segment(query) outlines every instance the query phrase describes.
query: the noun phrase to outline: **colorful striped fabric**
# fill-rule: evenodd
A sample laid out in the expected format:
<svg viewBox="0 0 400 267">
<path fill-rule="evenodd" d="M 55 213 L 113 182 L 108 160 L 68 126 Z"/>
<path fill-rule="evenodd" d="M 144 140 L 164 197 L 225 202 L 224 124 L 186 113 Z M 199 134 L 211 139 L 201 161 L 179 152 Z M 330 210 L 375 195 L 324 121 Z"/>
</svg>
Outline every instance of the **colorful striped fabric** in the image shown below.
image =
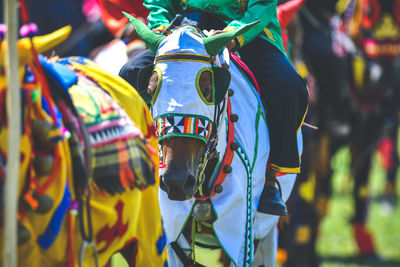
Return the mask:
<svg viewBox="0 0 400 267">
<path fill-rule="evenodd" d="M 182 115 L 176 114 L 172 115 L 168 114 L 154 119 L 155 123 L 157 138 L 158 136 L 159 141 L 170 137 L 177 136 L 181 136 L 192 137 L 200 139 L 207 143 L 209 139 L 212 128 L 212 122 L 208 118 L 197 116 Z"/>
</svg>

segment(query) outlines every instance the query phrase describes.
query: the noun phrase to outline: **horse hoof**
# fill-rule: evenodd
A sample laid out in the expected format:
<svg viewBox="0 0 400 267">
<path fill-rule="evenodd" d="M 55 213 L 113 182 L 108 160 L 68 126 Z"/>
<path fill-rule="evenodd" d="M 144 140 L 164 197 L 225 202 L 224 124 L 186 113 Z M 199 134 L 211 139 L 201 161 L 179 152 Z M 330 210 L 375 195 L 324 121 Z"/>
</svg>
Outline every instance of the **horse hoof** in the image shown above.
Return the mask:
<svg viewBox="0 0 400 267">
<path fill-rule="evenodd" d="M 38 213 L 43 214 L 49 212 L 53 206 L 53 199 L 49 196 L 47 195 L 37 196 L 38 204 L 38 206 L 36 210 L 34 210 Z"/>
<path fill-rule="evenodd" d="M 51 172 L 53 168 L 54 163 L 54 159 L 53 156 L 48 155 L 46 156 L 39 156 L 34 158 L 33 161 L 33 165 L 35 170 L 38 175 L 42 176 L 49 175 Z"/>
<path fill-rule="evenodd" d="M 19 223 L 18 226 L 18 241 L 17 239 L 18 245 L 22 245 L 26 243 L 31 237 L 31 235 L 29 231 L 26 227 Z"/>
<path fill-rule="evenodd" d="M 202 222 L 207 221 L 207 222 L 211 221 L 214 217 L 212 206 L 212 205 L 210 202 L 206 201 L 198 201 L 193 209 L 193 216 L 195 220 L 202 221 Z"/>
</svg>

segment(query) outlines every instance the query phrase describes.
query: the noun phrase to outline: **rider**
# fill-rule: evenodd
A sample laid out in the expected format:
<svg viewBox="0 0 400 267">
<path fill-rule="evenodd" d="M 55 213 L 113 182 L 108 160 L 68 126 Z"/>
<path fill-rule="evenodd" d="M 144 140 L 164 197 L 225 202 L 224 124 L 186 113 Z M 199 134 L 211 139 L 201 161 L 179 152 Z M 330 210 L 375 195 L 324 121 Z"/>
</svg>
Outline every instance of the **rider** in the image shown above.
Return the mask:
<svg viewBox="0 0 400 267">
<path fill-rule="evenodd" d="M 217 0 L 145 0 L 143 5 L 151 11 L 148 17 L 149 28 L 156 32 L 162 33 L 178 13 L 189 19 L 185 21 L 197 21 L 199 29 L 218 30 L 213 34 L 218 34 L 224 31 L 230 31 L 255 20 L 261 21 L 249 31 L 235 39 L 227 46 L 229 50 L 237 50 L 240 54 L 242 59 L 253 72 L 260 86 L 261 96 L 266 106 L 267 114 L 267 121 L 270 137 L 270 155 L 266 173 L 266 181 L 260 201 L 258 211 L 265 213 L 283 216 L 287 214 L 286 206 L 276 185 L 277 181 L 276 177 L 277 173 L 300 173 L 300 160 L 297 143 L 297 133 L 301 126 L 307 109 L 308 93 L 306 85 L 290 63 L 284 52 L 282 43 L 280 26 L 276 16 L 277 0 L 260 1 L 256 0 L 241 0 L 237 1 Z M 146 51 L 131 60 L 120 70 L 120 75 L 137 89 L 137 76 L 139 69 L 153 62 L 154 54 L 150 51 Z"/>
</svg>

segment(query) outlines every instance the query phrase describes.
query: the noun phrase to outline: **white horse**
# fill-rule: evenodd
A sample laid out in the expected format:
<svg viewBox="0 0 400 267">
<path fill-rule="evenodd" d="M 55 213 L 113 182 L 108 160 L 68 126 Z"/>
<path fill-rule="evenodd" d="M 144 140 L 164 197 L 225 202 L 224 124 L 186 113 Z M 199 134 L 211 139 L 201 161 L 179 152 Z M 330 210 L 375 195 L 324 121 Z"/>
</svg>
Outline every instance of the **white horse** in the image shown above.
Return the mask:
<svg viewBox="0 0 400 267">
<path fill-rule="evenodd" d="M 197 263 L 209 266 L 213 253 L 208 251 L 205 260 L 201 249 L 208 248 L 213 249 L 220 247 L 225 253 L 224 265 L 237 266 L 250 266 L 254 264 L 269 266 L 275 266 L 277 243 L 277 224 L 279 217 L 256 212 L 264 184 L 266 167 L 269 153 L 269 138 L 265 114 L 259 95 L 252 84 L 236 65 L 226 57 L 227 51 L 219 53 L 226 44 L 252 27 L 255 23 L 249 24 L 235 31 L 208 37 L 192 26 L 182 26 L 167 37 L 151 31 L 139 21 L 125 13 L 128 18 L 135 27 L 140 37 L 156 55 L 154 65 L 143 68 L 139 76 L 139 91 L 144 88 L 152 95 L 152 113 L 162 150 L 162 155 L 165 166 L 162 176 L 160 199 L 161 210 L 167 236 L 170 262 L 171 266 L 193 265 Z M 295 175 L 285 175 L 278 178 L 282 188 L 283 199 L 287 201 L 295 181 Z M 301 132 L 298 136 L 299 151 L 302 150 Z M 255 253 L 254 239 L 261 240 Z"/>
</svg>

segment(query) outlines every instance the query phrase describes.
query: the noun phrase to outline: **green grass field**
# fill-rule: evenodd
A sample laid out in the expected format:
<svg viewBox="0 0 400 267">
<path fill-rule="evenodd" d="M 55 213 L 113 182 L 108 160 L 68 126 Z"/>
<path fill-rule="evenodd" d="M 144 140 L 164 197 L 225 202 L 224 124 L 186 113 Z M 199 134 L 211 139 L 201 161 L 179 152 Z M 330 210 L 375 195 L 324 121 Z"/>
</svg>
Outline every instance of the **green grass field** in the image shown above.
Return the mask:
<svg viewBox="0 0 400 267">
<path fill-rule="evenodd" d="M 334 169 L 333 186 L 333 197 L 330 204 L 327 216 L 322 222 L 320 231 L 320 235 L 317 246 L 318 252 L 322 259 L 322 267 L 345 266 L 367 266 L 356 264 L 357 247 L 353 237 L 352 229 L 349 222 L 353 214 L 352 182 L 350 178 L 349 163 L 349 153 L 348 149 L 342 149 L 333 157 L 332 164 Z M 368 220 L 368 229 L 373 233 L 377 252 L 384 261 L 380 264 L 374 266 L 400 266 L 400 204 L 391 212 L 384 206 L 382 202 L 378 201 L 384 189 L 385 183 L 385 173 L 376 162 L 380 161 L 376 155 L 374 162 L 375 162 L 371 172 L 369 186 L 371 198 L 372 199 L 370 209 Z M 397 194 L 399 197 L 400 189 L 400 183 L 398 180 L 397 185 Z"/>
</svg>

